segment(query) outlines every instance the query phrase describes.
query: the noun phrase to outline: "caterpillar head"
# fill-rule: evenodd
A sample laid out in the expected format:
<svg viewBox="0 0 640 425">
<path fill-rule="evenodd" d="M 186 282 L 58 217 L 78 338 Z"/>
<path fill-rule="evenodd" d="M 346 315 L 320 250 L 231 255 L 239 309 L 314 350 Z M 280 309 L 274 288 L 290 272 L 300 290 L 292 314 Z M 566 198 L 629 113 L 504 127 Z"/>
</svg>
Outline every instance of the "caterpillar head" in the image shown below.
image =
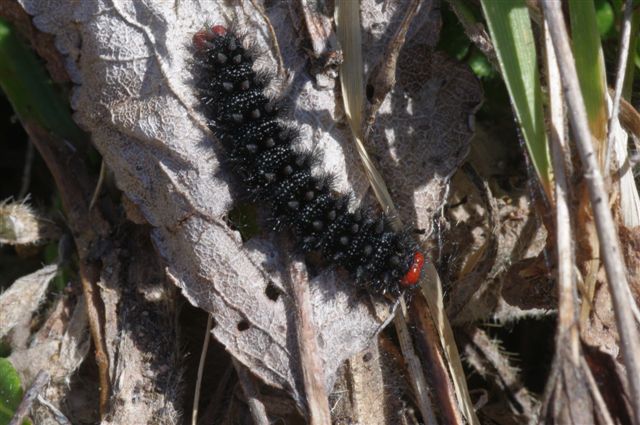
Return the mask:
<svg viewBox="0 0 640 425">
<path fill-rule="evenodd" d="M 213 26 L 206 28 L 195 33 L 192 39 L 194 46 L 199 50 L 204 50 L 210 47 L 210 42 L 219 37 L 224 37 L 227 33 L 227 28 L 221 25 L 213 25 Z"/>
<path fill-rule="evenodd" d="M 413 260 L 410 267 L 408 271 L 402 279 L 400 285 L 404 288 L 410 288 L 416 285 L 419 281 L 420 277 L 424 264 L 424 257 L 422 253 L 417 251 L 414 255 Z"/>
</svg>

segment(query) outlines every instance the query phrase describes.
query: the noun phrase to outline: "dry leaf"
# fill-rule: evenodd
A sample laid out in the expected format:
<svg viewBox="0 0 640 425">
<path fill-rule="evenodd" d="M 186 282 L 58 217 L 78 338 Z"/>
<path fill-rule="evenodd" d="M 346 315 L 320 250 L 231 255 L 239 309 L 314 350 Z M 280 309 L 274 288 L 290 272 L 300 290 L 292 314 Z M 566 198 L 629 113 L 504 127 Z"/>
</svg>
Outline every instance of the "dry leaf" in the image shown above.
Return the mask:
<svg viewBox="0 0 640 425">
<path fill-rule="evenodd" d="M 45 323 L 32 338 L 28 347 L 23 349 L 14 349 L 9 358 L 14 366 L 20 373 L 25 382 L 30 382 L 40 370 L 45 370 L 50 374 L 52 382 L 66 384 L 67 380 L 80 365 L 89 349 L 90 343 L 85 309 L 84 298 L 80 297 L 74 302 L 67 298 L 61 297 L 57 301 Z"/>
<path fill-rule="evenodd" d="M 152 235 L 156 248 L 166 261 L 168 273 L 192 303 L 213 313 L 217 324 L 212 332 L 234 356 L 269 384 L 289 390 L 297 401 L 301 401 L 299 373 L 290 315 L 282 255 L 271 239 L 257 237 L 243 244 L 237 231 L 230 228 L 224 218 L 231 205 L 230 182 L 236 183 L 220 165 L 224 160 L 196 112 L 189 70 L 191 36 L 207 22 L 224 22 L 219 5 L 209 4 L 206 11 L 196 2 L 142 4 L 138 2 L 64 2 L 47 3 L 24 1 L 23 4 L 41 30 L 56 33 L 59 50 L 69 54 L 69 73 L 78 84 L 73 99 L 76 120 L 92 133 L 93 141 L 114 173 L 118 185 L 139 208 L 153 228 Z M 329 388 L 340 363 L 366 346 L 382 325 L 389 310 L 380 319 L 367 303 L 353 302 L 358 298 L 342 273 L 328 270 L 311 282 L 315 321 Z M 337 146 L 335 137 L 346 138 L 340 133 L 330 134 L 327 127 L 335 125 L 332 115 L 315 113 L 319 108 L 333 110 L 333 94 L 316 91 L 298 65 L 294 82 L 296 98 L 295 115 L 308 139 L 321 149 L 326 145 Z M 277 25 L 288 20 L 285 5 L 277 5 L 268 12 L 276 28 L 291 29 L 292 25 Z M 304 63 L 292 45 L 284 44 L 283 52 L 287 65 Z M 268 288 L 275 287 L 283 295 L 274 301 L 267 296 Z M 259 14 L 245 24 L 260 27 Z M 327 157 L 343 157 L 327 150 Z M 284 40 L 293 41 L 295 37 L 279 35 Z"/>
<path fill-rule="evenodd" d="M 232 355 L 268 384 L 288 390 L 298 403 L 302 403 L 301 379 L 298 366 L 291 303 L 287 287 L 287 253 L 271 236 L 256 236 L 245 243 L 225 219 L 233 201 L 232 190 L 239 186 L 224 165 L 225 157 L 197 111 L 190 72 L 191 36 L 207 23 L 220 23 L 235 12 L 241 24 L 265 52 L 269 52 L 268 32 L 261 17 L 247 1 L 234 9 L 216 3 L 191 0 L 146 3 L 134 0 L 77 2 L 69 0 L 50 1 L 20 0 L 40 30 L 55 34 L 57 48 L 67 56 L 67 70 L 77 85 L 72 100 L 76 120 L 92 134 L 93 141 L 115 176 L 118 185 L 152 226 L 152 240 L 165 261 L 167 273 L 191 303 L 213 313 L 216 323 L 213 333 Z M 305 69 L 306 63 L 285 3 L 276 1 L 266 12 L 276 30 L 285 63 L 294 78 L 288 90 L 293 118 L 301 127 L 303 139 L 324 155 L 322 166 L 335 172 L 339 191 L 353 188 L 360 199 L 369 187 L 354 159 L 349 132 L 335 124 L 340 121 L 334 92 L 315 88 Z M 353 289 L 344 273 L 330 269 L 311 277 L 312 302 L 322 360 L 326 371 L 326 386 L 331 388 L 337 368 L 346 359 L 365 348 L 391 315 L 388 304 L 374 304 Z M 403 148 L 405 134 L 419 122 L 437 123 L 437 128 L 454 129 L 455 143 L 441 131 L 419 131 L 420 138 L 430 137 L 428 151 L 438 153 L 398 168 L 397 164 L 382 163 L 383 172 L 396 169 L 413 180 L 402 194 L 410 199 L 412 190 L 424 192 L 429 179 L 437 174 L 436 191 L 427 194 L 428 201 L 420 201 L 419 225 L 426 227 L 436 206 L 442 203 L 443 185 L 466 150 L 466 130 L 469 106 L 463 101 L 464 107 L 451 113 L 456 124 L 440 122 L 442 115 L 435 116 L 435 107 L 425 108 L 411 120 L 412 109 L 405 109 L 403 119 L 392 119 L 395 106 L 391 102 L 386 130 L 398 133 L 393 146 Z M 447 80 L 455 84 L 440 84 L 451 94 L 478 90 L 463 74 L 462 79 Z M 384 6 L 372 1 L 363 6 L 367 16 Z M 276 69 L 272 56 L 265 53 L 264 67 Z M 374 30 L 386 36 L 386 22 L 378 22 Z M 434 66 L 441 80 L 450 68 Z M 448 104 L 453 105 L 461 99 L 454 94 Z M 458 155 L 451 160 L 441 157 L 450 153 Z M 424 150 L 413 142 L 413 149 Z"/>
<path fill-rule="evenodd" d="M 57 265 L 48 265 L 41 269 L 17 280 L 4 292 L 0 296 L 0 339 L 4 337 L 11 332 L 15 333 L 12 338 L 14 347 L 22 347 L 26 344 L 28 336 L 30 335 L 30 321 L 43 299 L 49 284 L 56 274 L 58 270 Z"/>
</svg>

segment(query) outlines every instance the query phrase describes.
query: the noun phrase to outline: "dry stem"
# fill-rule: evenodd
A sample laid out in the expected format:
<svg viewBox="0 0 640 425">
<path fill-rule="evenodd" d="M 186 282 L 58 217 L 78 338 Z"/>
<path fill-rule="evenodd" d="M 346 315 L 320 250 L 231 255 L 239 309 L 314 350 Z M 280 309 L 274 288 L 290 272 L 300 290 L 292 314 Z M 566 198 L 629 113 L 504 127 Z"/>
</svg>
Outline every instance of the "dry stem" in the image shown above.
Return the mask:
<svg viewBox="0 0 640 425">
<path fill-rule="evenodd" d="M 232 360 L 235 368 L 248 405 L 254 422 L 257 425 L 268 425 L 270 424 L 264 404 L 259 400 L 259 392 L 253 377 L 246 367 L 235 359 Z"/>
<path fill-rule="evenodd" d="M 447 372 L 446 360 L 439 349 L 439 344 L 434 344 L 433 341 L 439 341 L 440 337 L 429 307 L 424 297 L 415 296 L 411 300 L 411 328 L 415 329 L 413 341 L 424 359 L 423 365 L 433 385 L 431 393 L 435 404 L 439 407 L 442 417 L 440 418 L 444 423 L 455 424 L 461 424 L 465 423 L 462 418 L 453 384 Z"/>
<path fill-rule="evenodd" d="M 558 260 L 558 290 L 559 304 L 557 344 L 563 344 L 566 340 L 570 341 L 571 360 L 574 366 L 578 367 L 579 357 L 579 339 L 576 325 L 577 297 L 574 275 L 574 256 L 571 231 L 571 222 L 569 208 L 569 187 L 565 170 L 565 158 L 568 152 L 568 147 L 566 141 L 565 115 L 560 74 L 546 22 L 544 28 L 546 61 L 547 69 L 550 112 L 550 136 L 551 152 L 555 183 L 556 241 Z M 558 349 L 556 356 L 561 355 Z"/>
<path fill-rule="evenodd" d="M 560 2 L 549 0 L 543 0 L 542 5 L 561 73 L 563 85 L 569 108 L 569 115 L 584 170 L 584 175 L 588 189 L 607 278 L 613 300 L 613 304 L 623 357 L 627 371 L 631 389 L 630 397 L 634 413 L 635 423 L 640 425 L 640 344 L 635 324 L 631 313 L 630 302 L 627 295 L 628 284 L 625 266 L 612 215 L 609 209 L 609 200 L 593 149 L 592 137 L 589 129 L 583 97 L 579 86 L 578 79 Z"/>
<path fill-rule="evenodd" d="M 421 363 L 415 351 L 407 324 L 408 316 L 407 307 L 403 296 L 400 299 L 400 305 L 396 312 L 394 323 L 403 354 L 409 371 L 410 380 L 415 392 L 418 403 L 418 407 L 422 415 L 422 418 L 425 424 L 432 425 L 438 424 L 428 394 L 428 390 Z"/>
<path fill-rule="evenodd" d="M 18 425 L 22 423 L 25 417 L 26 417 L 33 402 L 48 383 L 50 378 L 49 374 L 45 370 L 40 370 L 36 376 L 30 388 L 28 389 L 16 410 L 14 415 L 8 425 Z"/>
<path fill-rule="evenodd" d="M 313 319 L 308 284 L 308 279 L 301 263 L 295 261 L 291 266 L 292 293 L 296 310 L 297 338 L 306 397 L 309 409 L 309 421 L 311 425 L 331 425 L 331 418 L 327 396 L 324 385 L 324 376 Z"/>
<path fill-rule="evenodd" d="M 101 239 L 106 238 L 110 231 L 109 225 L 97 209 L 89 210 L 89 187 L 91 180 L 81 161 L 63 140 L 57 138 L 33 123 L 23 122 L 24 127 L 43 158 L 54 179 L 61 196 L 68 223 L 74 237 L 79 259 L 79 275 L 84 295 L 87 301 L 86 305 L 91 334 L 95 349 L 95 357 L 99 372 L 100 400 L 100 415 L 106 414 L 111 387 L 109 376 L 109 364 L 104 331 L 104 306 L 99 294 L 97 283 L 100 275 L 100 267 L 96 261 L 90 259 L 91 247 Z"/>
</svg>

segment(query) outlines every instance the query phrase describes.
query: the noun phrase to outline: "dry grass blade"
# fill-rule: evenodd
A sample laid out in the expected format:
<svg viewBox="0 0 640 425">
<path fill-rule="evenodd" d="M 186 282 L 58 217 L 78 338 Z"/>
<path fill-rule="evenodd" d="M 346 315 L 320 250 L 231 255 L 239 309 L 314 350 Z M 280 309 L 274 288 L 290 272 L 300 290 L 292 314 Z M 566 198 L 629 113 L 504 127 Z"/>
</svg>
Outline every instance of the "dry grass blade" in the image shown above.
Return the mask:
<svg viewBox="0 0 640 425">
<path fill-rule="evenodd" d="M 17 198 L 20 199 L 24 199 L 28 194 L 31 183 L 31 177 L 34 160 L 34 156 L 35 150 L 33 144 L 30 142 L 28 142 L 27 147 L 24 163 L 21 185 Z"/>
<path fill-rule="evenodd" d="M 101 165 L 98 179 L 89 204 L 89 210 L 93 209 L 101 193 L 107 173 L 107 167 L 105 162 L 101 160 Z"/>
<path fill-rule="evenodd" d="M 196 425 L 198 417 L 198 409 L 202 384 L 204 366 L 209 345 L 210 342 L 211 330 L 213 323 L 213 318 L 210 313 L 207 318 L 204 340 L 202 346 L 201 354 L 198 367 L 194 398 L 192 410 L 191 424 Z"/>
<path fill-rule="evenodd" d="M 617 72 L 616 77 L 615 90 L 611 112 L 609 117 L 608 132 L 608 139 L 605 159 L 604 174 L 608 173 L 614 142 L 614 123 L 618 118 L 620 107 L 620 102 L 623 92 L 628 59 L 631 35 L 633 4 L 633 0 L 626 0 L 622 24 Z"/>
<path fill-rule="evenodd" d="M 636 327 L 631 312 L 626 271 L 614 222 L 609 206 L 609 198 L 595 156 L 584 104 L 562 11 L 560 3 L 549 0 L 543 0 L 542 5 L 561 73 L 563 85 L 569 109 L 569 115 L 586 178 L 608 282 L 612 296 L 615 315 L 623 355 L 631 390 L 630 398 L 632 403 L 636 423 L 640 424 L 640 344 Z"/>
<path fill-rule="evenodd" d="M 628 138 L 638 134 L 628 122 L 629 110 L 636 112 L 630 104 L 624 100 L 624 96 L 630 97 L 629 81 L 633 81 L 634 73 L 633 60 L 629 60 L 629 53 L 634 52 L 637 40 L 637 34 L 631 42 L 632 32 L 638 30 L 638 22 L 634 22 L 633 2 L 630 0 L 626 2 L 622 23 L 618 63 L 615 85 L 615 90 L 609 90 L 609 94 L 612 99 L 611 104 L 611 113 L 609 117 L 607 147 L 604 169 L 605 175 L 611 173 L 615 182 L 619 184 L 620 196 L 620 206 L 623 223 L 630 228 L 640 225 L 640 197 L 633 174 L 628 172 L 631 168 L 628 147 Z M 637 17 L 634 21 L 640 21 Z M 640 17 L 640 10 L 637 15 Z"/>
<path fill-rule="evenodd" d="M 338 37 L 343 48 L 344 60 L 340 69 L 340 78 L 342 94 L 344 101 L 345 110 L 354 138 L 358 153 L 362 161 L 366 173 L 378 201 L 394 226 L 401 227 L 397 211 L 394 205 L 384 180 L 370 158 L 363 143 L 362 125 L 363 119 L 362 109 L 364 104 L 363 69 L 363 61 L 361 49 L 362 43 L 360 20 L 360 11 L 359 2 L 348 0 L 341 0 L 336 3 L 336 22 Z"/>
</svg>

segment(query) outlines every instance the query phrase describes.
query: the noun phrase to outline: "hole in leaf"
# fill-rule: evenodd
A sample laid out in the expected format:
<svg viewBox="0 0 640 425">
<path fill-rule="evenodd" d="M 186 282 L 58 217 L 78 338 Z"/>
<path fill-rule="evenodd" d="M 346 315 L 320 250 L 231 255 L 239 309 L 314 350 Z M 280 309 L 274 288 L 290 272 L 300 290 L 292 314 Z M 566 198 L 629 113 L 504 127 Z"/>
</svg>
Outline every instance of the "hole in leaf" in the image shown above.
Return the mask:
<svg viewBox="0 0 640 425">
<path fill-rule="evenodd" d="M 280 291 L 279 290 L 272 281 L 269 281 L 265 289 L 265 294 L 269 299 L 273 301 L 277 301 L 280 295 Z"/>
<path fill-rule="evenodd" d="M 247 330 L 251 327 L 250 326 L 249 322 L 245 319 L 238 322 L 237 327 L 238 330 L 242 332 Z"/>
<path fill-rule="evenodd" d="M 375 91 L 373 86 L 369 84 L 367 84 L 366 87 L 366 96 L 368 101 L 371 102 L 372 99 Z"/>
<path fill-rule="evenodd" d="M 231 229 L 239 231 L 243 241 L 245 242 L 261 232 L 258 223 L 257 212 L 255 204 L 243 203 L 236 203 L 228 213 L 224 220 Z"/>
</svg>

